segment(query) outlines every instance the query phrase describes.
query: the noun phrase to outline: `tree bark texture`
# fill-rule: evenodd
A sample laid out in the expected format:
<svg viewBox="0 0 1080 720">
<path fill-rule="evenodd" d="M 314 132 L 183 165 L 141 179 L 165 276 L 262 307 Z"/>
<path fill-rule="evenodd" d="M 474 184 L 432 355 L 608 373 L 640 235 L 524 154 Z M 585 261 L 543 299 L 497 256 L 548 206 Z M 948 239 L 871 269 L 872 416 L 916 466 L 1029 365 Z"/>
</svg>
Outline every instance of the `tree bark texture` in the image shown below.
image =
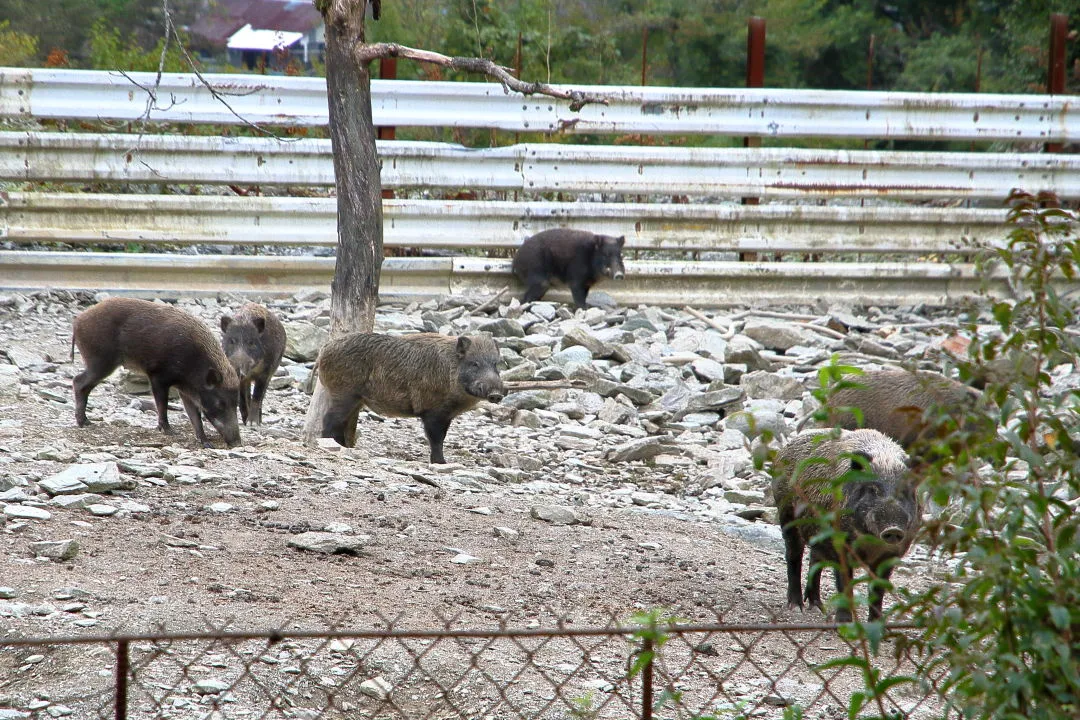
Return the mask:
<svg viewBox="0 0 1080 720">
<path fill-rule="evenodd" d="M 364 41 L 364 11 L 366 2 L 353 2 L 339 12 L 326 11 L 326 65 L 329 123 L 336 179 L 338 244 L 335 271 L 332 285 L 331 336 L 349 332 L 369 332 L 373 329 L 383 252 L 383 235 L 380 163 L 376 150 L 376 131 L 372 122 L 369 66 L 356 57 L 355 46 Z"/>
<path fill-rule="evenodd" d="M 315 4 L 323 14 L 325 26 L 325 59 L 330 133 L 335 173 L 338 239 L 335 270 L 331 288 L 331 337 L 350 332 L 371 332 L 374 326 L 383 253 L 383 232 L 380 164 L 376 149 L 376 131 L 372 122 L 369 65 L 355 53 L 356 45 L 364 43 L 366 0 L 321 0 Z M 321 436 L 322 419 L 329 407 L 329 396 L 318 380 L 305 418 L 302 439 L 309 444 Z"/>
</svg>

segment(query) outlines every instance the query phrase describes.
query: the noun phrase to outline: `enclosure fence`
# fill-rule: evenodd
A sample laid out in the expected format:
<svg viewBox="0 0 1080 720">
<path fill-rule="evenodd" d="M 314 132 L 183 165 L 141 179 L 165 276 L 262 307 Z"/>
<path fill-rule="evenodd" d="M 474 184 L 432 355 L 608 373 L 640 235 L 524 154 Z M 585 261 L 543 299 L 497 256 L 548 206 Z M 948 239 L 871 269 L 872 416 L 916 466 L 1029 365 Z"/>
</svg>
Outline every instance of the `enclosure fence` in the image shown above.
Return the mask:
<svg viewBox="0 0 1080 720">
<path fill-rule="evenodd" d="M 380 629 L 360 630 L 337 627 L 315 631 L 287 630 L 241 632 L 219 629 L 191 632 L 45 638 L 0 638 L 0 697 L 37 696 L 37 709 L 80 718 L 556 718 L 825 718 L 866 715 L 902 718 L 951 717 L 942 672 L 910 643 L 915 629 L 904 625 L 887 626 L 875 657 L 863 635 L 826 624 L 628 624 L 613 620 L 607 625 L 577 628 L 564 619 L 553 628 L 460 628 L 452 620 L 433 630 L 405 630 L 388 621 Z"/>
</svg>

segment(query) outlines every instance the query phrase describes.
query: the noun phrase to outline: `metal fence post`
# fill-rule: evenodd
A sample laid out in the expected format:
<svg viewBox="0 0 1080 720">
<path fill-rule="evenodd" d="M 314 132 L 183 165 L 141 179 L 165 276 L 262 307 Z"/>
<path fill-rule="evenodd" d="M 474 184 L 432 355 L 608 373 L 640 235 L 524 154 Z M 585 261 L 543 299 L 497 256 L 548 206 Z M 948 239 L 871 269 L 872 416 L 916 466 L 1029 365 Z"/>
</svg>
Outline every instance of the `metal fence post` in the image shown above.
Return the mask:
<svg viewBox="0 0 1080 720">
<path fill-rule="evenodd" d="M 129 673 L 129 642 L 125 640 L 117 640 L 117 654 L 115 688 L 115 720 L 127 720 L 127 704 Z"/>
<path fill-rule="evenodd" d="M 746 87 L 751 88 L 759 88 L 764 86 L 765 56 L 765 40 L 766 24 L 764 18 L 753 16 L 748 20 Z M 748 136 L 743 138 L 743 147 L 748 148 L 756 148 L 761 146 L 761 138 Z M 738 254 L 741 261 L 754 261 L 758 259 L 757 252 L 747 252 Z M 743 197 L 740 202 L 744 205 L 757 205 L 760 199 L 756 197 Z"/>
<path fill-rule="evenodd" d="M 642 671 L 642 720 L 652 720 L 653 714 L 653 675 L 654 645 L 652 637 L 646 637 L 643 642 L 642 653 L 647 659 Z"/>
<path fill-rule="evenodd" d="M 1053 13 L 1050 18 L 1051 22 L 1049 46 L 1049 55 L 1047 85 L 1047 90 L 1049 94 L 1059 95 L 1065 93 L 1066 81 L 1066 43 L 1068 20 L 1068 16 L 1061 13 Z M 1061 152 L 1063 148 L 1063 143 L 1046 143 L 1045 150 L 1052 153 Z"/>
</svg>

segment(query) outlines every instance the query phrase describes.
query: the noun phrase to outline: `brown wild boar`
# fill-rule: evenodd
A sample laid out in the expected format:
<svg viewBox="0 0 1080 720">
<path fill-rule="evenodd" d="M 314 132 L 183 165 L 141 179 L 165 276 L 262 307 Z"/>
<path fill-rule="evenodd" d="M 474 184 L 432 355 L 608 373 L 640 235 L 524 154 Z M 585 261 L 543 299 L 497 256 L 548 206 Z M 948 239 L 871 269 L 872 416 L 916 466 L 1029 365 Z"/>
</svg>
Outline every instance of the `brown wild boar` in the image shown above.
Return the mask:
<svg viewBox="0 0 1080 720">
<path fill-rule="evenodd" d="M 812 568 L 807 578 L 805 596 L 801 593 L 804 548 L 820 530 L 819 524 L 805 521 L 825 509 L 843 510 L 838 528 L 848 534 L 845 572 L 835 569 L 836 591 L 841 594 L 852 581 L 856 560 L 880 578 L 889 579 L 893 567 L 881 563 L 905 555 L 920 525 L 921 516 L 908 456 L 898 444 L 876 430 L 861 429 L 852 431 L 839 430 L 839 437 L 832 437 L 830 431 L 813 430 L 800 433 L 789 440 L 778 453 L 773 468 L 773 491 L 785 545 L 788 606 L 802 608 L 804 598 L 810 606 L 821 608 L 820 575 L 812 566 L 823 561 L 839 562 L 840 558 L 830 541 L 810 545 Z M 831 484 L 850 470 L 866 472 L 873 478 L 850 479 L 842 488 L 842 507 L 837 507 Z M 871 586 L 869 614 L 871 621 L 881 617 L 883 593 Z M 836 615 L 837 622 L 850 622 L 852 618 L 848 609 L 839 608 Z"/>
<path fill-rule="evenodd" d="M 240 381 L 239 406 L 242 421 L 247 424 L 250 417 L 251 425 L 260 425 L 262 421 L 262 403 L 268 384 L 278 367 L 286 346 L 286 334 L 283 325 L 274 313 L 264 306 L 256 303 L 247 303 L 233 316 L 223 315 L 220 321 L 222 332 L 222 347 L 230 363 L 236 371 Z"/>
<path fill-rule="evenodd" d="M 430 446 L 430 462 L 444 463 L 443 442 L 451 421 L 458 415 L 473 408 L 482 398 L 497 403 L 504 397 L 505 390 L 496 367 L 500 355 L 492 338 L 483 335 L 454 337 L 431 333 L 422 333 L 399 336 L 358 333 L 334 338 L 321 349 L 317 362 L 319 378 L 331 399 L 322 421 L 322 436 L 333 438 L 343 445 L 353 446 L 358 413 L 365 406 L 384 416 L 420 417 Z"/>
<path fill-rule="evenodd" d="M 73 322 L 72 359 L 77 345 L 86 369 L 74 378 L 73 385 L 77 426 L 87 426 L 86 405 L 89 392 L 121 365 L 148 376 L 158 415 L 158 430 L 171 433 L 167 415 L 168 393 L 176 385 L 198 441 L 203 447 L 209 447 L 202 422 L 204 414 L 230 447 L 241 443 L 236 413 L 239 389 L 238 378 L 211 332 L 200 320 L 172 306 L 131 298 L 108 298 L 79 314 Z"/>
</svg>

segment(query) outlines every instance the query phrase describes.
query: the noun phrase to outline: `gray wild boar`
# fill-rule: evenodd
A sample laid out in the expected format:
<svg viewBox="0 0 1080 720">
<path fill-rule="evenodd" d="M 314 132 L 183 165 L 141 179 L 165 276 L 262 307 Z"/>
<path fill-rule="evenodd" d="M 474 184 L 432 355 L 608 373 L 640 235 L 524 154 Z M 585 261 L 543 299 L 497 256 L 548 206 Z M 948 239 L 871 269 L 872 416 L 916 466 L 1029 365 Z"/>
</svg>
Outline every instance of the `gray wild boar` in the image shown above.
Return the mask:
<svg viewBox="0 0 1080 720">
<path fill-rule="evenodd" d="M 956 380 L 928 371 L 885 370 L 868 372 L 847 379 L 858 386 L 839 390 L 830 396 L 828 406 L 835 409 L 832 416 L 834 424 L 838 427 L 852 430 L 861 427 L 854 412 L 838 410 L 841 408 L 858 408 L 862 413 L 862 427 L 880 431 L 897 442 L 909 452 L 918 451 L 920 444 L 937 440 L 938 432 L 925 414 L 932 408 L 941 413 L 967 413 L 978 406 L 982 398 L 981 392 Z"/>
<path fill-rule="evenodd" d="M 198 441 L 203 447 L 209 447 L 202 422 L 204 414 L 229 446 L 241 444 L 237 418 L 238 378 L 211 332 L 200 320 L 174 307 L 133 298 L 108 298 L 79 314 L 73 322 L 72 359 L 77 345 L 86 369 L 73 379 L 77 426 L 87 426 L 86 407 L 89 392 L 121 365 L 146 375 L 149 379 L 158 415 L 158 430 L 171 433 L 167 415 L 169 389 L 176 385 Z"/>
<path fill-rule="evenodd" d="M 358 413 L 365 406 L 384 416 L 420 417 L 430 446 L 430 462 L 444 463 L 443 442 L 451 421 L 458 415 L 473 408 L 481 399 L 499 403 L 506 392 L 497 369 L 500 354 L 492 339 L 485 335 L 452 337 L 433 333 L 422 333 L 399 336 L 358 333 L 334 338 L 321 349 L 317 362 L 319 378 L 331 399 L 322 421 L 322 436 L 333 438 L 343 445 L 353 446 Z"/>
<path fill-rule="evenodd" d="M 223 315 L 220 322 L 223 334 L 221 343 L 226 356 L 238 375 L 239 381 L 239 406 L 242 422 L 259 426 L 262 422 L 262 404 L 268 384 L 278 367 L 285 349 L 286 335 L 284 327 L 275 314 L 262 305 L 255 303 L 246 303 L 233 316 Z"/>
<path fill-rule="evenodd" d="M 819 509 L 840 509 L 842 513 L 839 529 L 847 533 L 846 572 L 835 571 L 837 592 L 842 593 L 853 578 L 854 565 L 859 562 L 879 577 L 886 579 L 891 575 L 892 565 L 881 567 L 881 562 L 904 556 L 919 527 L 921 516 L 908 457 L 899 445 L 877 430 L 862 429 L 853 431 L 841 430 L 837 439 L 827 431 L 807 431 L 794 436 L 780 449 L 773 467 L 773 491 L 784 540 L 787 571 L 787 598 L 789 607 L 803 607 L 804 598 L 809 605 L 821 609 L 820 574 L 811 569 L 803 596 L 801 579 L 804 549 L 821 527 L 815 522 L 799 522 L 815 516 Z M 853 478 L 842 487 L 843 507 L 836 508 L 831 485 L 852 469 L 873 475 L 872 479 Z M 840 561 L 831 542 L 810 545 L 812 565 L 822 561 Z M 869 614 L 871 621 L 881 617 L 883 594 L 871 587 Z M 837 609 L 837 622 L 850 622 L 852 618 L 847 609 Z M 811 458 L 822 459 L 826 462 L 802 462 Z"/>
</svg>

